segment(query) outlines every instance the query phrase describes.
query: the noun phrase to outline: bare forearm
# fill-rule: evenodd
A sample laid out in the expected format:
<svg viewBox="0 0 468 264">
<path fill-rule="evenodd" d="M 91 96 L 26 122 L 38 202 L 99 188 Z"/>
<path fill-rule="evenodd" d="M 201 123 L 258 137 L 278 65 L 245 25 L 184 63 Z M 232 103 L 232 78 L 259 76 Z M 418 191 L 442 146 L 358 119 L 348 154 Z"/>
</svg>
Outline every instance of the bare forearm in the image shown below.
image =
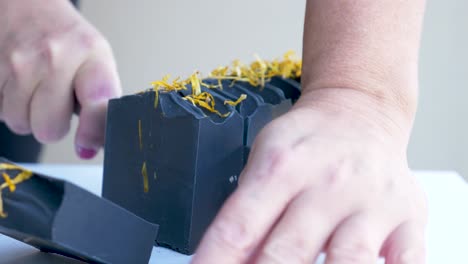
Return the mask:
<svg viewBox="0 0 468 264">
<path fill-rule="evenodd" d="M 360 91 L 370 95 L 385 105 L 389 105 L 400 110 L 408 119 L 412 119 L 416 108 L 418 81 L 418 53 L 425 4 L 425 0 L 406 1 L 402 0 L 308 0 L 305 23 L 303 56 L 304 62 L 303 81 L 305 92 L 327 88 L 348 88 Z"/>
</svg>

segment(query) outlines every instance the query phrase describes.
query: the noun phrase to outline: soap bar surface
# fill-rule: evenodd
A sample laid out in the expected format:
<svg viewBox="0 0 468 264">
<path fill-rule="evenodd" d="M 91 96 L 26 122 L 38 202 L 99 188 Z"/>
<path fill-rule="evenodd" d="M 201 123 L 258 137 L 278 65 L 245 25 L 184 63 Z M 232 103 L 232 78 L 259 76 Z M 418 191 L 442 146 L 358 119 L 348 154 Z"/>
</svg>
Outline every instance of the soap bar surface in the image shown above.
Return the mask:
<svg viewBox="0 0 468 264">
<path fill-rule="evenodd" d="M 247 161 L 249 153 L 256 136 L 273 119 L 287 112 L 300 94 L 300 86 L 298 82 L 278 78 L 276 87 L 267 81 L 265 87 L 255 87 L 246 82 L 226 80 L 205 79 L 198 92 L 211 95 L 202 103 L 209 106 L 212 102 L 217 113 L 188 100 L 194 94 L 191 84 L 186 84 L 186 89 L 156 92 L 151 90 L 111 100 L 108 109 L 104 163 L 103 196 L 146 220 L 160 225 L 160 231 L 155 243 L 185 254 L 193 254 L 204 233 L 228 197 L 236 189 L 239 176 Z M 218 85 L 225 88 L 210 88 Z M 240 98 L 245 98 L 238 103 L 234 103 Z"/>
<path fill-rule="evenodd" d="M 243 166 L 243 121 L 237 112 L 227 106 L 215 95 L 219 111 L 223 113 L 231 112 L 229 117 L 223 118 L 197 108 L 174 93 L 159 93 L 157 108 L 154 103 L 156 96 L 154 92 L 146 92 L 141 94 L 125 96 L 119 99 L 111 100 L 108 112 L 104 167 L 103 196 L 149 221 L 160 224 L 160 231 L 155 243 L 186 254 L 192 254 L 206 229 L 225 200 L 237 186 L 237 178 Z"/>
<path fill-rule="evenodd" d="M 148 263 L 150 258 L 154 240 L 158 231 L 158 225 L 152 224 L 146 221 L 105 199 L 99 197 L 71 183 L 39 174 L 33 173 L 30 178 L 16 184 L 14 192 L 8 188 L 2 188 L 2 196 L 4 217 L 0 217 L 0 233 L 11 237 L 33 246 L 43 251 L 55 253 L 77 259 L 90 263 L 107 263 L 111 264 L 137 263 Z M 6 169 L 10 165 L 17 166 L 0 157 L 0 174 L 7 174 L 9 178 L 13 179 L 25 170 L 19 167 Z"/>
</svg>

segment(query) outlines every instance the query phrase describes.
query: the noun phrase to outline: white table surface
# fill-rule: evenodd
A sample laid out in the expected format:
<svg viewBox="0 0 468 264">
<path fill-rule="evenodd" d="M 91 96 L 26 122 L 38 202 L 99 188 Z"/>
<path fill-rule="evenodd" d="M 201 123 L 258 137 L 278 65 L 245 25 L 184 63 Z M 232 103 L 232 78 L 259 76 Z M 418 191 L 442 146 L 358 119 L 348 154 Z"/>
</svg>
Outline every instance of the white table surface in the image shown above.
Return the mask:
<svg viewBox="0 0 468 264">
<path fill-rule="evenodd" d="M 429 202 L 429 219 L 427 245 L 428 249 L 428 264 L 440 264 L 444 263 L 457 264 L 463 264 L 468 263 L 468 185 L 456 172 L 427 172 L 415 172 L 415 174 L 427 194 Z M 34 248 L 13 239 L 0 235 L 0 263 L 23 264 L 78 264 L 82 262 L 51 254 L 41 253 Z M 33 165 L 27 166 L 31 169 L 48 175 L 67 180 L 85 188 L 98 195 L 101 193 L 102 168 L 98 166 L 66 165 Z M 164 248 L 154 247 L 150 263 L 167 264 L 188 264 L 191 258 Z"/>
</svg>

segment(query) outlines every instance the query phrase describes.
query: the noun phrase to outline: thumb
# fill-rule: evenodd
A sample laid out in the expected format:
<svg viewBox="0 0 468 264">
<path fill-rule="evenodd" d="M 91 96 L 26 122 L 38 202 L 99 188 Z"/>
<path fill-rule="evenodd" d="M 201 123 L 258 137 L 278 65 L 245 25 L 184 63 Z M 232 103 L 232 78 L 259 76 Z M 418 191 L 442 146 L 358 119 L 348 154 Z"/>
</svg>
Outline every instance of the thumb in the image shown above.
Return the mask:
<svg viewBox="0 0 468 264">
<path fill-rule="evenodd" d="M 105 124 L 106 118 L 108 100 L 117 97 L 121 95 L 121 86 L 116 67 L 115 62 L 112 56 L 94 56 L 85 61 L 79 69 L 75 77 L 74 85 L 75 89 L 75 95 L 80 108 L 79 123 L 75 138 L 75 146 L 78 156 L 84 159 L 91 159 L 96 155 L 99 149 L 104 143 Z"/>
</svg>

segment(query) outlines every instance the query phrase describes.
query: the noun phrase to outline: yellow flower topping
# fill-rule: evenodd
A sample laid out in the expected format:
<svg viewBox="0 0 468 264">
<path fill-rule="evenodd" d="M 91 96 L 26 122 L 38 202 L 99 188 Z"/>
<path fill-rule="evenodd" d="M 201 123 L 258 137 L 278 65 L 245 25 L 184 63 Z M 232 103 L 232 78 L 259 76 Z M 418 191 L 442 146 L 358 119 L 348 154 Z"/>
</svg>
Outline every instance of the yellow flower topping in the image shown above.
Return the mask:
<svg viewBox="0 0 468 264">
<path fill-rule="evenodd" d="M 145 193 L 148 193 L 149 189 L 149 183 L 147 169 L 146 162 L 144 162 L 142 166 L 142 170 L 141 171 L 143 178 L 143 188 Z"/>
<path fill-rule="evenodd" d="M 281 60 L 279 59 L 268 61 L 262 59 L 256 55 L 256 60 L 249 65 L 244 64 L 237 59 L 229 66 L 221 66 L 215 69 L 210 73 L 209 78 L 218 80 L 218 85 L 213 85 L 207 84 L 197 71 L 186 79 L 176 78 L 170 82 L 170 75 L 164 76 L 162 80 L 152 82 L 153 89 L 155 92 L 155 100 L 154 107 L 157 108 L 159 97 L 159 91 L 175 91 L 186 90 L 189 83 L 192 87 L 192 94 L 184 97 L 184 100 L 190 101 L 194 105 L 205 109 L 222 117 L 227 117 L 230 113 L 223 114 L 215 109 L 215 101 L 212 95 L 207 92 L 202 92 L 201 87 L 223 89 L 222 80 L 232 80 L 231 86 L 237 81 L 247 82 L 253 86 L 263 88 L 265 84 L 272 78 L 278 76 L 285 78 L 298 78 L 301 76 L 302 60 L 297 57 L 294 51 L 290 51 L 285 54 Z M 234 106 L 246 99 L 246 95 L 244 93 L 235 101 L 226 100 L 224 104 Z"/>
<path fill-rule="evenodd" d="M 247 98 L 247 95 L 246 94 L 242 94 L 236 101 L 227 100 L 223 103 L 226 105 L 227 103 L 227 105 L 236 106 L 241 103 L 241 102 Z"/>
<path fill-rule="evenodd" d="M 31 178 L 34 174 L 32 172 L 23 168 L 12 164 L 4 163 L 0 163 L 0 170 L 6 171 L 11 170 L 16 170 L 20 171 L 17 175 L 17 176 L 12 179 L 11 178 L 8 174 L 9 173 L 3 172 L 2 174 L 4 181 L 4 183 L 0 185 L 0 218 L 6 218 L 7 216 L 3 209 L 2 190 L 6 188 L 8 188 L 10 192 L 14 192 L 16 189 L 16 185 Z"/>
</svg>

